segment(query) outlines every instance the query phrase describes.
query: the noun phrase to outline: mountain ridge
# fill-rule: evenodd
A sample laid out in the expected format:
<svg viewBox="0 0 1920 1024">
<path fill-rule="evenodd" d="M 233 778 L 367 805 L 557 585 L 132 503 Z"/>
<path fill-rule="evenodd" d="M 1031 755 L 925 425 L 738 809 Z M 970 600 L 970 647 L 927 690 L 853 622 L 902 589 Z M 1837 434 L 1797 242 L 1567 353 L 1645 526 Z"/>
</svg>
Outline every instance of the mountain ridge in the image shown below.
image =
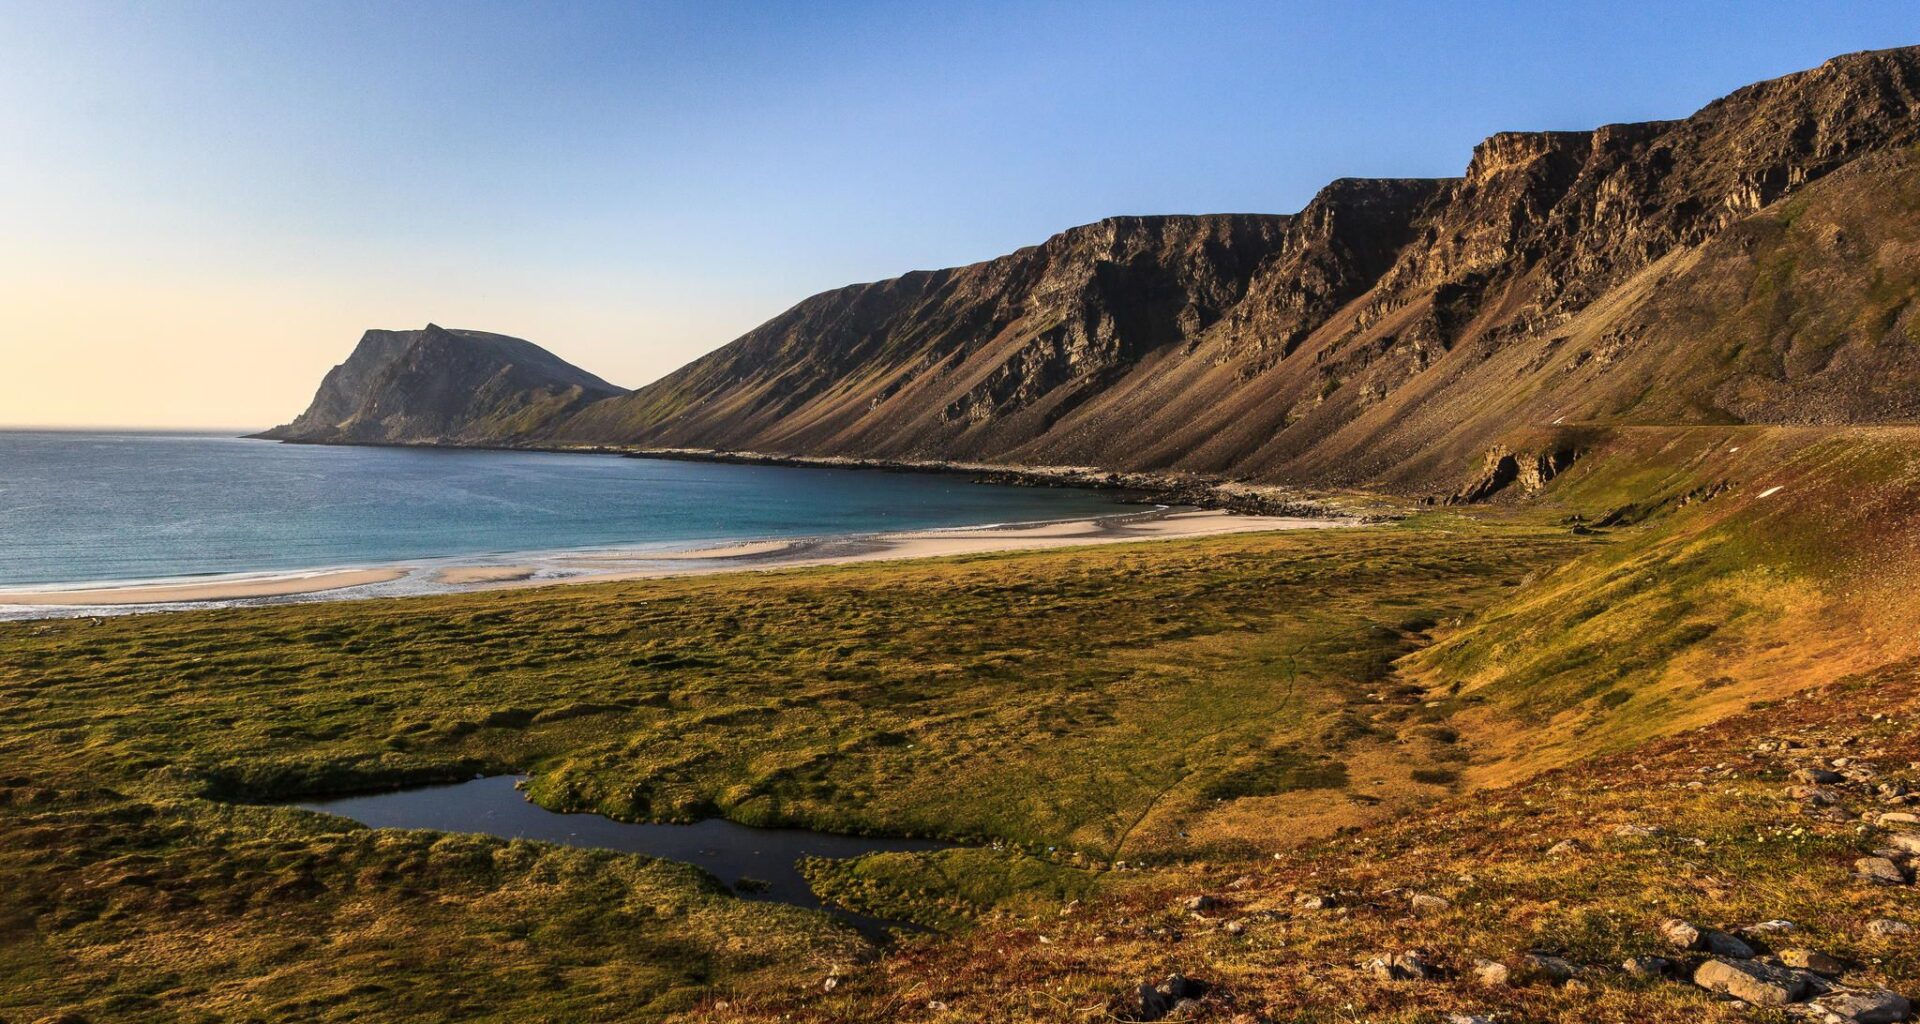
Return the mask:
<svg viewBox="0 0 1920 1024">
<path fill-rule="evenodd" d="M 517 419 L 514 432 L 464 431 L 459 443 L 530 443 L 750 450 L 783 456 L 1097 466 L 1118 471 L 1198 474 L 1267 483 L 1444 493 L 1502 451 L 1550 468 L 1580 443 L 1564 423 L 1885 422 L 1907 418 L 1920 365 L 1902 345 L 1919 287 L 1909 246 L 1920 216 L 1913 147 L 1920 137 L 1920 47 L 1858 53 L 1735 91 L 1685 118 L 1568 131 L 1495 133 L 1476 146 L 1460 178 L 1334 180 L 1297 213 L 1110 217 L 991 260 L 822 292 L 646 387 Z"/>
</svg>

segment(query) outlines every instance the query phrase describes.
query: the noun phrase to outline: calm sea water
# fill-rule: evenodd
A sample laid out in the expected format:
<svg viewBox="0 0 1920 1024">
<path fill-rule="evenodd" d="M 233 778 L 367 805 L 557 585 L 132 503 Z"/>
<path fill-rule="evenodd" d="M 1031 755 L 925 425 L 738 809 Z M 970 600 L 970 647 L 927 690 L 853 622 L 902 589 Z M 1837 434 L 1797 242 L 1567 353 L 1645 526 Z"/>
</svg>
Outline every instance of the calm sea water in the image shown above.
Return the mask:
<svg viewBox="0 0 1920 1024">
<path fill-rule="evenodd" d="M 1112 498 L 1090 491 L 977 485 L 960 476 L 706 464 L 563 454 L 290 445 L 201 434 L 32 432 L 0 432 L 0 586 L 152 579 L 388 563 L 413 559 L 603 547 L 689 547 L 735 540 L 832 535 L 1074 517 L 1113 511 Z"/>
</svg>

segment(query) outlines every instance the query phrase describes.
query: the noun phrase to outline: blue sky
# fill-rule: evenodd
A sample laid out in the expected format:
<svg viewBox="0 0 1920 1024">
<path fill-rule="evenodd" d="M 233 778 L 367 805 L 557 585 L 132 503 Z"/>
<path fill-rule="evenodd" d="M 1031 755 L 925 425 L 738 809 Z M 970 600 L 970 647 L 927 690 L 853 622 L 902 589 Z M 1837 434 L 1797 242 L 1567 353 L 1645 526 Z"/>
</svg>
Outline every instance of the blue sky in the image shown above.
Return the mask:
<svg viewBox="0 0 1920 1024">
<path fill-rule="evenodd" d="M 1477 140 L 1497 130 L 1563 128 L 1684 115 L 1731 89 L 1854 50 L 1920 42 L 1920 12 L 1901 4 L 684 4 L 0 1 L 0 312 L 0 423 L 262 424 L 288 418 L 364 329 L 436 322 L 522 334 L 621 384 L 642 384 L 823 288 L 990 257 L 1113 213 L 1294 211 L 1331 177 L 1457 175 Z M 82 373 L 96 386 L 56 395 L 41 385 Z"/>
</svg>

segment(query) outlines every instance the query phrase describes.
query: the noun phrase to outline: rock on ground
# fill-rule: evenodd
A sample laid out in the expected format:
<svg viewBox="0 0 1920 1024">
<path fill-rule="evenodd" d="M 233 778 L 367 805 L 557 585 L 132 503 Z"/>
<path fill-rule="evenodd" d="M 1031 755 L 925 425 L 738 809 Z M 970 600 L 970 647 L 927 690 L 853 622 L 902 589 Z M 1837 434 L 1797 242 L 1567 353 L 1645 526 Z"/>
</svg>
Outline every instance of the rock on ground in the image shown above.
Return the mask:
<svg viewBox="0 0 1920 1024">
<path fill-rule="evenodd" d="M 1903 869 L 1893 861 L 1884 857 L 1861 857 L 1854 862 L 1855 875 L 1873 884 L 1894 886 L 1907 884 L 1907 877 Z"/>
<path fill-rule="evenodd" d="M 1360 967 L 1380 980 L 1397 982 L 1426 980 L 1434 976 L 1434 971 L 1417 952 L 1407 951 L 1402 953 L 1376 956 L 1363 962 Z"/>
<path fill-rule="evenodd" d="M 1630 975 L 1641 978 L 1659 978 L 1667 976 L 1674 967 L 1673 961 L 1663 957 L 1648 955 L 1631 957 L 1622 964 L 1622 968 Z"/>
<path fill-rule="evenodd" d="M 1527 979 L 1544 981 L 1553 984 L 1559 984 L 1572 978 L 1577 971 L 1569 961 L 1559 957 L 1536 954 L 1529 954 L 1522 959 L 1522 973 Z"/>
<path fill-rule="evenodd" d="M 1701 931 L 1688 922 L 1677 918 L 1671 918 L 1661 923 L 1659 930 L 1662 937 L 1674 948 L 1688 950 L 1696 948 L 1701 942 Z"/>
<path fill-rule="evenodd" d="M 1198 1000 L 1207 990 L 1207 984 L 1174 972 L 1159 984 L 1141 983 L 1134 994 L 1131 1005 L 1126 1008 L 1130 1017 L 1135 1020 L 1148 1022 L 1159 1021 L 1175 1015 L 1185 1016 L 1198 1011 L 1200 1007 Z"/>
<path fill-rule="evenodd" d="M 1814 950 L 1799 948 L 1783 950 L 1779 955 L 1781 962 L 1789 967 L 1807 970 L 1823 975 L 1836 976 L 1844 973 L 1845 965 L 1835 958 Z"/>
<path fill-rule="evenodd" d="M 1820 997 L 1812 1005 L 1824 1015 L 1826 1020 L 1851 1024 L 1895 1024 L 1909 1019 L 1912 1011 L 1909 1000 L 1891 991 L 1879 990 L 1864 991 L 1847 990 Z"/>
<path fill-rule="evenodd" d="M 1887 840 L 1891 847 L 1910 855 L 1920 855 L 1920 833 L 1903 832 L 1890 835 Z"/>
<path fill-rule="evenodd" d="M 1693 979 L 1696 985 L 1714 992 L 1731 996 L 1759 1006 L 1778 1006 L 1799 1001 L 1806 995 L 1807 985 L 1803 978 L 1789 969 L 1755 961 L 1733 960 L 1716 957 L 1705 962 L 1695 971 Z"/>
<path fill-rule="evenodd" d="M 1747 959 L 1755 956 L 1755 950 L 1746 942 L 1728 933 L 1711 930 L 1702 931 L 1702 943 L 1705 950 L 1715 955 L 1740 959 Z"/>
</svg>

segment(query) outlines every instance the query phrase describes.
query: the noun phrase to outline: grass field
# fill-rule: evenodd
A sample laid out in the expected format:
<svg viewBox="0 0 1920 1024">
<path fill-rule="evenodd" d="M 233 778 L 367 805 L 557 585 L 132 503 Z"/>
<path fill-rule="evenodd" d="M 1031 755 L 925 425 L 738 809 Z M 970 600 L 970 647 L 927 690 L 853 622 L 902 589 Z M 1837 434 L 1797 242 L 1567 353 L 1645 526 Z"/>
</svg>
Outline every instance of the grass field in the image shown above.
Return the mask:
<svg viewBox="0 0 1920 1024">
<path fill-rule="evenodd" d="M 1714 430 L 1615 432 L 1534 503 L 1463 513 L 1436 509 L 1389 526 L 438 597 L 0 625 L 0 1021 L 71 1012 L 90 1020 L 1103 1019 L 1134 984 L 1178 968 L 1210 982 L 1205 1012 L 1235 1020 L 1432 1022 L 1439 1011 L 1497 1009 L 1524 1020 L 1703 1021 L 1729 1012 L 1692 987 L 1598 971 L 1568 983 L 1483 991 L 1468 979 L 1475 958 L 1551 953 L 1597 968 L 1646 949 L 1659 917 L 1680 912 L 1720 926 L 1787 916 L 1871 983 L 1920 988 L 1911 948 L 1861 932 L 1867 917 L 1920 915 L 1910 889 L 1861 890 L 1846 869 L 1877 837 L 1849 822 L 1805 818 L 1779 796 L 1790 762 L 1755 754 L 1757 740 L 1790 731 L 1807 751 L 1850 750 L 1914 785 L 1914 497 L 1920 490 L 1911 433 Z M 270 802 L 505 771 L 532 773 L 531 797 L 550 807 L 655 821 L 703 817 L 967 840 L 970 848 L 806 865 L 817 890 L 841 904 L 938 928 L 884 953 L 820 913 L 738 900 L 696 869 L 641 857 L 479 837 L 371 830 Z M 1411 946 L 1451 973 L 1423 986 L 1376 982 L 1357 961 Z M 1302 911 L 1294 896 L 1337 893 L 1341 911 Z M 1441 896 L 1444 910 L 1410 914 L 1409 891 Z M 1652 822 L 1662 835 L 1620 838 L 1614 827 Z"/>
<path fill-rule="evenodd" d="M 1440 621 L 1459 617 L 1590 542 L 1534 527 L 1484 528 L 1460 520 L 1444 528 L 1378 528 L 394 601 L 343 603 L 0 626 L 0 754 L 8 765 L 0 831 L 0 883 L 13 890 L 5 1006 L 37 1012 L 75 1004 L 120 1016 L 489 1017 L 666 1012 L 706 985 L 792 987 L 864 952 L 819 915 L 740 905 L 688 869 L 620 856 L 482 839 L 368 832 L 319 816 L 246 803 L 509 770 L 535 772 L 534 798 L 552 807 L 658 820 L 721 813 L 741 821 L 997 840 L 1004 852 L 968 858 L 945 922 L 1025 893 L 1014 847 L 1049 855 L 1046 865 L 1174 858 L 1212 850 L 1281 848 L 1300 833 L 1276 824 L 1290 799 L 1312 798 L 1304 827 L 1352 824 L 1445 788 L 1411 779 L 1454 756 L 1447 743 L 1379 732 L 1351 710 L 1380 702 L 1390 666 Z M 1062 893 L 1090 885 L 1050 867 L 1034 873 Z"/>
</svg>

